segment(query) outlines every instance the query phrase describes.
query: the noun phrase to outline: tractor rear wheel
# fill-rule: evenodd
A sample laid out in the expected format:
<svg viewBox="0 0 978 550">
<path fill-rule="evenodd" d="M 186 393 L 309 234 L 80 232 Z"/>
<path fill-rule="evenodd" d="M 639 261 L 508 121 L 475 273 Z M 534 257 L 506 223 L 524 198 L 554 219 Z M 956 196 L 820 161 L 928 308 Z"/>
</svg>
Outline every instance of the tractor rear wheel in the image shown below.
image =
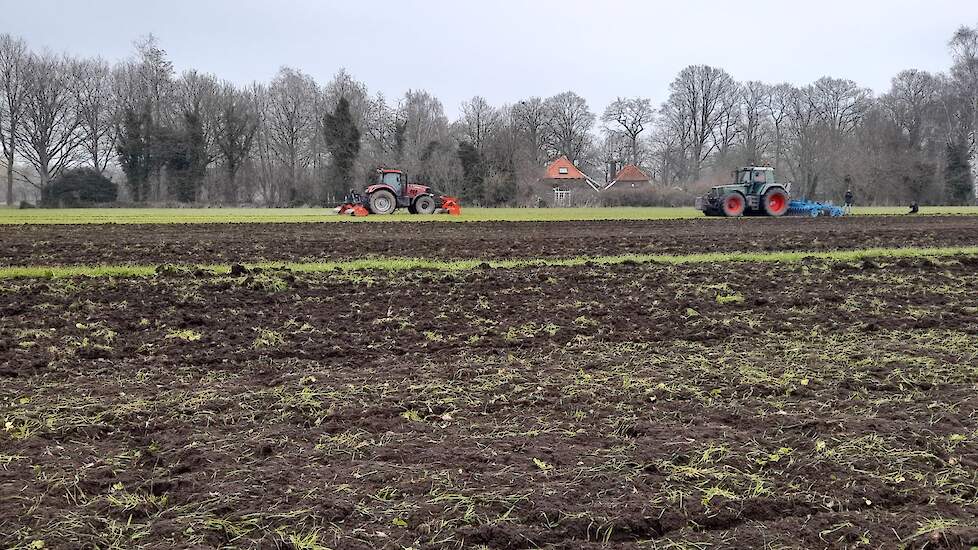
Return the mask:
<svg viewBox="0 0 978 550">
<path fill-rule="evenodd" d="M 436 209 L 435 199 L 430 195 L 421 195 L 414 201 L 414 206 L 416 213 L 425 215 L 434 213 Z"/>
<path fill-rule="evenodd" d="M 723 214 L 727 217 L 738 217 L 743 215 L 746 205 L 746 201 L 743 195 L 738 192 L 733 192 L 722 198 L 722 208 Z"/>
<path fill-rule="evenodd" d="M 789 199 L 787 193 L 780 189 L 772 189 L 766 193 L 762 198 L 762 206 L 766 215 L 773 217 L 778 217 L 782 216 L 788 211 L 789 203 Z"/>
<path fill-rule="evenodd" d="M 370 211 L 375 214 L 384 214 L 382 215 L 392 214 L 396 208 L 396 200 L 393 194 L 387 190 L 382 189 L 371 193 L 368 199 Z"/>
</svg>

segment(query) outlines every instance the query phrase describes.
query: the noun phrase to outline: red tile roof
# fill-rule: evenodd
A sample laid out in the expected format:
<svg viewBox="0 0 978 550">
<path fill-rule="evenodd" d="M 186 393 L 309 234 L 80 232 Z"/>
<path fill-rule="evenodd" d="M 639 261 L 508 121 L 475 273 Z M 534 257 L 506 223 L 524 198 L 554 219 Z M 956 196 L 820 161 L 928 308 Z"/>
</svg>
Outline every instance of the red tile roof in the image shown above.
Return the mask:
<svg viewBox="0 0 978 550">
<path fill-rule="evenodd" d="M 545 179 L 586 179 L 586 177 L 566 156 L 562 156 L 555 160 L 547 167 Z M 561 173 L 561 169 L 566 169 L 565 173 Z"/>
<path fill-rule="evenodd" d="M 628 164 L 623 167 L 614 178 L 613 181 L 630 182 L 649 182 L 650 180 L 648 176 L 640 169 L 636 165 Z"/>
</svg>

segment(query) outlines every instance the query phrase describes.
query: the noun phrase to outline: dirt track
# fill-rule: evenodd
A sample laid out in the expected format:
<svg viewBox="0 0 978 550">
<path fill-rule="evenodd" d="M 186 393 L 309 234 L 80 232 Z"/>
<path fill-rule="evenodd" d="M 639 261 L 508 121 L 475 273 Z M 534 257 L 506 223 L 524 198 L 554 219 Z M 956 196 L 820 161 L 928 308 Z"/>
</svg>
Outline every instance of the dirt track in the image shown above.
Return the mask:
<svg viewBox="0 0 978 550">
<path fill-rule="evenodd" d="M 968 216 L 875 217 L 712 220 L 545 222 L 230 224 L 160 225 L 0 226 L 0 265 L 215 263 L 271 261 L 308 261 L 355 258 L 372 255 L 424 257 L 445 259 L 476 258 L 568 257 L 633 253 L 670 254 L 721 251 L 821 250 L 877 247 L 978 245 L 978 217 Z"/>
<path fill-rule="evenodd" d="M 978 400 L 974 392 L 978 351 L 978 258 L 903 260 L 882 267 L 875 262 L 666 266 L 642 265 L 404 274 L 396 278 L 254 272 L 235 277 L 181 275 L 119 280 L 9 281 L 0 292 L 0 449 L 0 546 L 43 540 L 46 548 L 109 547 L 226 547 L 299 548 L 301 540 L 336 549 L 397 548 L 650 548 L 681 541 L 717 548 L 827 548 L 966 547 L 977 543 Z"/>
</svg>

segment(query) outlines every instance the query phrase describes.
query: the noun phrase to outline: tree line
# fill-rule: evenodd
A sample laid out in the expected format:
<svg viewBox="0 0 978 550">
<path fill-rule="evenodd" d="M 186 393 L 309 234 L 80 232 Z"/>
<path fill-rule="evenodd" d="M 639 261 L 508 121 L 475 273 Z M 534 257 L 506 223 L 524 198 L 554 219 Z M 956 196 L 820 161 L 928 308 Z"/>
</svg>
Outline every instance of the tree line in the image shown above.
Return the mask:
<svg viewBox="0 0 978 550">
<path fill-rule="evenodd" d="M 769 162 L 793 183 L 793 194 L 819 199 L 837 199 L 849 187 L 866 203 L 888 204 L 909 202 L 962 204 L 973 202 L 978 120 L 978 25 L 960 28 L 949 40 L 949 71 L 936 74 L 910 68 L 894 76 L 889 90 L 878 95 L 848 79 L 824 77 L 806 86 L 737 81 L 721 68 L 702 65 L 687 66 L 672 81 L 661 105 L 645 97 L 619 98 L 597 113 L 574 91 L 495 106 L 479 95 L 462 103 L 458 120 L 450 121 L 437 97 L 424 90 L 410 90 L 393 102 L 342 69 L 324 85 L 296 68 L 282 67 L 270 82 L 238 85 L 192 69 L 179 73 L 152 35 L 137 43 L 133 57 L 116 63 L 34 51 L 20 38 L 0 34 L 0 130 L 8 205 L 14 203 L 17 184 L 31 197 L 45 196 L 67 173 L 76 182 L 91 179 L 93 171 L 121 182 L 119 200 L 134 203 L 257 204 L 275 206 L 336 203 L 351 188 L 361 187 L 376 166 L 401 167 L 415 179 L 476 205 L 535 205 L 536 183 L 546 162 L 563 154 L 593 176 L 609 179 L 624 163 L 640 165 L 656 184 L 642 201 L 661 201 L 654 189 L 679 190 L 681 198 L 724 180 L 734 166 Z"/>
</svg>

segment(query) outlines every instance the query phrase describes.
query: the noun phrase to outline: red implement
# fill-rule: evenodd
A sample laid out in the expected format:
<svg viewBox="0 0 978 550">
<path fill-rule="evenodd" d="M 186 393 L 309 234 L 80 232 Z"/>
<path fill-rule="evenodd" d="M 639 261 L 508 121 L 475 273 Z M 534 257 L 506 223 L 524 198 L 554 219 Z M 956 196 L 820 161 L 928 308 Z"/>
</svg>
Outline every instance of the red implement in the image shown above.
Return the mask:
<svg viewBox="0 0 978 550">
<path fill-rule="evenodd" d="M 461 207 L 459 202 L 457 198 L 448 196 L 441 196 L 440 198 L 442 202 L 441 209 L 450 215 L 457 216 L 461 214 Z"/>
<path fill-rule="evenodd" d="M 348 214 L 357 217 L 367 216 L 369 212 L 362 204 L 356 203 L 344 203 L 338 207 L 337 213 L 340 215 L 344 215 Z"/>
</svg>

